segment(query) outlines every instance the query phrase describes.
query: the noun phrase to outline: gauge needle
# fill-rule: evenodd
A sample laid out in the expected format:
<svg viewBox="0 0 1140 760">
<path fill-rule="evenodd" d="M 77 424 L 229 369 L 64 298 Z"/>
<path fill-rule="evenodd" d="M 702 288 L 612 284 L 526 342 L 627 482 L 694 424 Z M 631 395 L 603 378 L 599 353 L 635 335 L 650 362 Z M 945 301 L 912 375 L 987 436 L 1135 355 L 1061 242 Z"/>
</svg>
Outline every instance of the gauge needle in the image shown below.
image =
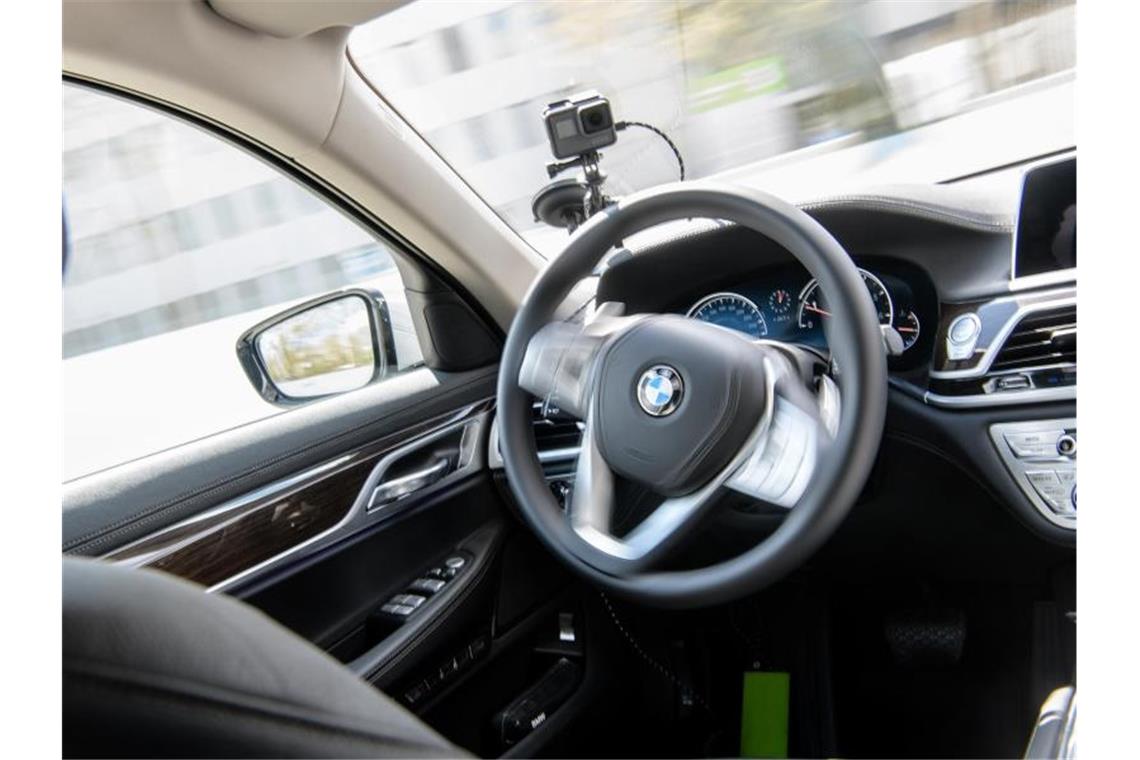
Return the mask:
<svg viewBox="0 0 1140 760">
<path fill-rule="evenodd" d="M 918 331 L 914 328 L 903 327 L 896 327 L 895 329 L 899 332 L 904 332 L 913 333 Z"/>
<path fill-rule="evenodd" d="M 818 307 L 811 304 L 804 304 L 804 309 L 817 313 L 823 316 L 830 317 L 831 313 Z"/>
</svg>

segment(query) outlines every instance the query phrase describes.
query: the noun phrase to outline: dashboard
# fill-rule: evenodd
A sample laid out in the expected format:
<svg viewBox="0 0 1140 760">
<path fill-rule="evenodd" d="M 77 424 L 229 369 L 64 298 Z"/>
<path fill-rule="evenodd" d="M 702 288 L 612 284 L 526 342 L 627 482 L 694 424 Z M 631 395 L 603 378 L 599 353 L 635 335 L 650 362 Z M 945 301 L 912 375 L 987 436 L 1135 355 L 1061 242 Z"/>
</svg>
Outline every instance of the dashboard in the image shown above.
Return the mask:
<svg viewBox="0 0 1140 760">
<path fill-rule="evenodd" d="M 803 206 L 841 243 L 858 269 L 881 324 L 896 329 L 905 349 L 889 358 L 888 437 L 932 452 L 968 472 L 999 497 L 1033 532 L 1068 546 L 1074 540 L 1076 523 L 1076 303 L 1075 156 L 1066 155 L 1011 169 L 1008 177 L 988 178 L 989 183 L 1018 185 L 1016 204 L 969 181 L 935 186 L 908 186 Z M 754 338 L 804 345 L 826 355 L 829 325 L 843 317 L 831 311 L 826 294 L 803 265 L 774 240 L 736 225 L 706 219 L 704 224 L 616 252 L 600 271 L 593 300 L 623 304 L 627 313 L 671 313 L 707 322 Z"/>
</svg>

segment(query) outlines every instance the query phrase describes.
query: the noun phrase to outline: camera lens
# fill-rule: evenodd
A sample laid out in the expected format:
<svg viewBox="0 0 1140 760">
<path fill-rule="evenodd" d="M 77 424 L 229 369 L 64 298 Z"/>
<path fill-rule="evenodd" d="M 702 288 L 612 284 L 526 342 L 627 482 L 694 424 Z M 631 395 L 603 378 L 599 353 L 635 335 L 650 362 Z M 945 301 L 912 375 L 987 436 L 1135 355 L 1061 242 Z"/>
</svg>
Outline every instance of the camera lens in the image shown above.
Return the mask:
<svg viewBox="0 0 1140 760">
<path fill-rule="evenodd" d="M 584 134 L 590 134 L 596 133 L 609 129 L 612 125 L 612 116 L 607 102 L 589 106 L 580 111 L 580 117 Z"/>
</svg>

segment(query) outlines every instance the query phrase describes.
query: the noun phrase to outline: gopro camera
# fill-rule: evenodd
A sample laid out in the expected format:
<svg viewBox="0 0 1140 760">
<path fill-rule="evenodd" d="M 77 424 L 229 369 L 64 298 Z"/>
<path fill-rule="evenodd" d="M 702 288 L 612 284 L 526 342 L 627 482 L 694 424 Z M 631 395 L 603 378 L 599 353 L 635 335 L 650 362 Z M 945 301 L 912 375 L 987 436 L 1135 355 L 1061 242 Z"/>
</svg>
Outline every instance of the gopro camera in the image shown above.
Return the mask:
<svg viewBox="0 0 1140 760">
<path fill-rule="evenodd" d="M 552 152 L 559 159 L 575 157 L 616 143 L 617 137 L 609 101 L 595 91 L 585 91 L 571 96 L 564 100 L 549 104 L 543 112 L 543 116 Z"/>
</svg>

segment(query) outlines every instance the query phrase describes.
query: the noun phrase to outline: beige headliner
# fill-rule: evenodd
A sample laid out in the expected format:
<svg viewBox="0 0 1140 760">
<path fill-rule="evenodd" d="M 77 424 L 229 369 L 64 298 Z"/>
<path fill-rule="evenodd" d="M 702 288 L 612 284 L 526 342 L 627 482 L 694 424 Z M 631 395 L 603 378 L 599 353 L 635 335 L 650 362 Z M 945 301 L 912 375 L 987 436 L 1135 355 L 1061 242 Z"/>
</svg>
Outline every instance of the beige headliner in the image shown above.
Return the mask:
<svg viewBox="0 0 1140 760">
<path fill-rule="evenodd" d="M 318 2 L 295 0 L 278 1 L 266 0 L 207 0 L 208 5 L 224 17 L 249 29 L 283 38 L 302 37 L 331 27 L 342 26 L 354 26 L 378 17 L 395 8 L 407 4 L 408 0 L 322 0 Z"/>
<path fill-rule="evenodd" d="M 349 28 L 336 25 L 302 36 L 284 38 L 252 30 L 220 16 L 202 0 L 105 0 L 70 0 L 63 5 L 63 66 L 66 73 L 116 86 L 166 102 L 225 126 L 274 150 L 360 204 L 455 276 L 505 330 L 542 261 L 371 89 L 347 60 L 346 45 Z M 324 25 L 311 16 L 276 31 Z"/>
</svg>

